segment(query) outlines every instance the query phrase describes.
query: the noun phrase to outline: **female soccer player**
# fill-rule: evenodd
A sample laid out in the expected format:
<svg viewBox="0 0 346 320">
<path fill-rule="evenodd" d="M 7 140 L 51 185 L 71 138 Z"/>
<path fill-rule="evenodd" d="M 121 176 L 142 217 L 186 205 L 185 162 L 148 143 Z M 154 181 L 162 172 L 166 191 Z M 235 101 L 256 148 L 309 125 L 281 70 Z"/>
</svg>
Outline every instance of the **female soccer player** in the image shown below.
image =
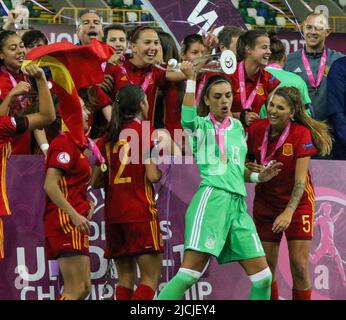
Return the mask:
<svg viewBox="0 0 346 320">
<path fill-rule="evenodd" d="M 1 115 L 0 118 L 0 141 L 1 163 L 1 179 L 0 177 L 1 190 L 6 191 L 6 166 L 7 160 L 11 153 L 10 140 L 16 135 L 21 134 L 26 131 L 44 127 L 54 121 L 55 117 L 55 112 L 53 102 L 51 97 L 43 70 L 33 65 L 32 65 L 25 68 L 23 72 L 28 76 L 34 78 L 37 84 L 39 101 L 39 111 L 36 113 L 27 115 L 23 117 L 17 116 L 14 117 Z M 10 215 L 10 210 L 7 198 L 6 192 L 1 192 L 0 201 L 0 217 L 5 215 Z M 3 238 L 4 240 L 1 217 L 0 220 L 0 259 L 4 257 Z M 19 89 L 18 86 L 12 91 L 19 90 L 15 92 L 20 93 L 24 91 L 23 88 Z"/>
<path fill-rule="evenodd" d="M 148 103 L 144 90 L 136 85 L 127 85 L 120 90 L 113 108 L 111 120 L 106 134 L 98 143 L 101 152 L 106 159 L 108 169 L 104 177 L 104 184 L 106 192 L 105 201 L 106 242 L 105 257 L 115 261 L 119 280 L 116 290 L 116 300 L 150 300 L 154 297 L 160 276 L 162 257 L 162 241 L 152 183 L 159 181 L 161 177 L 161 172 L 151 158 L 152 150 L 156 150 L 155 141 L 162 141 L 162 148 L 169 151 L 171 141 L 167 133 L 162 132 L 156 137 L 152 127 L 147 119 Z M 100 186 L 100 176 L 102 167 L 98 162 L 93 174 L 92 184 L 95 187 Z M 134 292 L 134 287 L 138 265 L 141 277 Z"/>
<path fill-rule="evenodd" d="M 77 145 L 68 132 L 60 132 L 52 141 L 49 147 L 47 156 L 46 165 L 47 171 L 44 186 L 47 196 L 44 218 L 44 224 L 47 259 L 57 259 L 64 282 L 64 289 L 59 299 L 62 300 L 82 300 L 89 294 L 91 286 L 90 273 L 89 244 L 89 229 L 90 227 L 88 218 L 92 213 L 93 207 L 87 196 L 87 188 L 89 184 L 91 176 L 91 170 L 88 159 L 83 154 L 84 149 Z M 89 130 L 88 121 L 89 112 L 85 107 L 84 102 L 80 99 L 83 110 L 83 121 L 85 133 Z"/>
<path fill-rule="evenodd" d="M 278 299 L 278 291 L 275 279 L 275 272 L 277 264 L 280 242 L 284 231 L 288 244 L 291 271 L 293 280 L 293 299 L 307 300 L 311 298 L 311 284 L 308 269 L 308 259 L 313 231 L 314 201 L 314 194 L 309 167 L 310 157 L 317 152 L 322 155 L 327 155 L 331 152 L 332 141 L 326 124 L 312 119 L 306 115 L 304 106 L 298 89 L 291 87 L 281 87 L 275 91 L 267 106 L 268 119 L 260 119 L 249 128 L 248 143 L 248 158 L 256 160 L 257 170 L 261 170 L 273 160 L 283 162 L 283 172 L 270 181 L 256 186 L 253 214 L 258 233 L 265 251 L 268 263 L 274 276 L 272 291 L 272 299 Z"/>
<path fill-rule="evenodd" d="M 249 30 L 240 36 L 237 43 L 237 58 L 239 62 L 237 66 L 237 71 L 228 77 L 231 78 L 233 94 L 232 115 L 242 121 L 243 125 L 248 126 L 254 121 L 258 119 L 261 107 L 269 95 L 280 82 L 276 77 L 263 69 L 268 63 L 271 54 L 270 47 L 270 40 L 266 32 L 261 30 Z"/>
<path fill-rule="evenodd" d="M 182 126 L 194 134 L 191 138 L 194 155 L 199 168 L 202 181 L 187 210 L 185 221 L 185 237 L 183 262 L 178 272 L 163 289 L 158 298 L 162 300 L 173 299 L 181 299 L 185 291 L 195 283 L 201 276 L 210 256 L 215 256 L 219 263 L 238 261 L 247 273 L 252 284 L 249 299 L 270 299 L 271 273 L 264 256 L 264 252 L 257 235 L 254 223 L 246 211 L 245 198 L 246 194 L 244 181 L 267 181 L 279 172 L 280 164 L 276 163 L 270 166 L 255 176 L 250 174 L 244 165 L 247 149 L 243 127 L 239 121 L 231 117 L 232 89 L 229 80 L 219 75 L 210 77 L 203 88 L 200 107 L 202 116 L 197 116 L 197 110 L 195 104 L 196 76 L 187 63 L 182 67 L 188 78 L 187 86 L 182 108 Z"/>
</svg>

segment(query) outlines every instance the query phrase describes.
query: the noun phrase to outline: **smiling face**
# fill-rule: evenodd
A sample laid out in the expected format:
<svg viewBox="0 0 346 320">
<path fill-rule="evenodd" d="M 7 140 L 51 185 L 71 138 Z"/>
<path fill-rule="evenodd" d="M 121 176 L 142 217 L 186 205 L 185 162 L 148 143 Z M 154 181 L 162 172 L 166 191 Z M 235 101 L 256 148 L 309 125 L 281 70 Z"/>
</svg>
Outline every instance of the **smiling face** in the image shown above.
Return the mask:
<svg viewBox="0 0 346 320">
<path fill-rule="evenodd" d="M 269 101 L 267 109 L 268 116 L 269 122 L 273 129 L 274 129 L 278 132 L 280 132 L 285 128 L 287 124 L 293 116 L 294 114 L 287 100 L 283 97 L 279 95 L 274 94 L 272 98 Z"/>
<path fill-rule="evenodd" d="M 248 46 L 247 45 L 246 51 L 247 53 L 246 58 L 251 60 L 257 64 L 261 66 L 265 66 L 268 64 L 271 52 L 270 49 L 270 41 L 269 37 L 265 36 L 261 36 L 257 38 L 255 46 L 252 48 Z"/>
<path fill-rule="evenodd" d="M 143 66 L 156 63 L 158 53 L 160 49 L 160 43 L 159 38 L 155 30 L 149 29 L 143 30 L 138 32 L 140 32 L 136 41 L 130 45 L 133 53 L 133 57 L 135 64 L 139 66 Z"/>
<path fill-rule="evenodd" d="M 91 39 L 95 38 L 101 41 L 103 36 L 103 32 L 101 19 L 100 18 L 97 14 L 89 12 L 90 13 L 86 13 L 80 17 L 81 22 L 80 23 L 77 30 L 77 35 L 82 45 L 86 45 L 90 43 Z"/>
<path fill-rule="evenodd" d="M 304 24 L 303 31 L 306 43 L 306 46 L 308 50 L 318 51 L 322 50 L 325 44 L 326 37 L 330 34 L 330 29 L 329 31 L 326 18 L 322 15 L 312 15 L 307 18 Z"/>
<path fill-rule="evenodd" d="M 204 98 L 204 103 L 208 106 L 210 111 L 215 117 L 218 121 L 222 121 L 226 117 L 231 115 L 231 109 L 233 98 L 231 86 L 228 82 L 224 81 L 225 82 L 220 82 L 215 84 L 210 87 L 207 94 Z"/>
<path fill-rule="evenodd" d="M 10 35 L 5 41 L 4 39 L 4 43 L 0 51 L 0 59 L 5 67 L 12 71 L 18 71 L 20 68 L 23 62 L 25 55 L 26 51 L 25 50 L 24 44 L 20 37 L 16 35 Z"/>
<path fill-rule="evenodd" d="M 127 41 L 125 32 L 121 30 L 114 29 L 108 31 L 107 36 L 106 43 L 112 47 L 116 50 L 115 54 L 124 54 L 127 47 Z"/>
</svg>

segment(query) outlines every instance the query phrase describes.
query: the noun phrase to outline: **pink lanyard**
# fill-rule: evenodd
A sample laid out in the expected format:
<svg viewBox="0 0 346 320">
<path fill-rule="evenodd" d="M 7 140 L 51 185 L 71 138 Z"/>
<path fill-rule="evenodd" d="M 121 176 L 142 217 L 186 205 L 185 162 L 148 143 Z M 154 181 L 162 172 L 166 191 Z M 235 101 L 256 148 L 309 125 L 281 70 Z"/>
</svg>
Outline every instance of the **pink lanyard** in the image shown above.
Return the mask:
<svg viewBox="0 0 346 320">
<path fill-rule="evenodd" d="M 276 63 L 271 63 L 267 65 L 266 68 L 269 68 L 282 69 L 282 66 L 280 64 Z"/>
<path fill-rule="evenodd" d="M 243 109 L 251 109 L 251 106 L 256 96 L 258 88 L 259 87 L 261 74 L 259 74 L 259 75 L 256 86 L 255 87 L 248 98 L 247 100 L 246 97 L 245 76 L 245 68 L 244 61 L 239 62 L 238 70 L 239 84 L 240 92 L 241 104 Z"/>
<path fill-rule="evenodd" d="M 11 73 L 8 71 L 7 71 L 5 67 L 1 67 L 1 69 L 5 74 L 6 72 L 11 82 L 13 88 L 17 86 L 18 83 Z M 17 96 L 17 100 L 19 103 L 21 108 L 24 109 L 27 107 L 27 97 L 26 99 L 25 95 L 19 95 L 21 96 Z"/>
<path fill-rule="evenodd" d="M 97 158 L 101 165 L 104 164 L 105 164 L 105 159 L 102 155 L 98 147 L 94 141 L 92 139 L 88 138 L 87 137 L 88 143 L 87 141 L 87 146 L 93 153 L 96 158 Z"/>
<path fill-rule="evenodd" d="M 141 86 L 144 91 L 146 91 L 152 79 L 153 75 L 153 71 L 147 73 L 143 82 L 140 86 Z M 122 64 L 120 67 L 120 68 L 123 73 L 131 84 L 135 84 L 129 77 L 128 73 L 126 69 Z"/>
<path fill-rule="evenodd" d="M 198 85 L 198 87 L 196 95 L 196 104 L 198 107 L 199 103 L 199 102 L 203 88 L 207 79 L 207 75 L 205 74 L 204 74 Z"/>
<path fill-rule="evenodd" d="M 218 122 L 213 114 L 210 111 L 209 116 L 210 118 L 213 123 L 215 130 L 215 134 L 217 143 L 220 151 L 220 155 L 222 156 L 226 155 L 225 154 L 224 133 L 225 129 L 230 125 L 228 124 L 232 125 L 232 123 L 231 118 L 227 116 L 220 124 L 220 126 L 218 126 Z"/>
<path fill-rule="evenodd" d="M 311 85 L 313 87 L 316 89 L 318 88 L 322 80 L 327 60 L 327 57 L 326 48 L 323 52 L 321 59 L 317 76 L 317 80 L 315 81 L 311 68 L 310 64 L 307 57 L 304 48 L 302 51 L 302 61 L 304 66 L 307 73 L 308 78 Z"/>
<path fill-rule="evenodd" d="M 288 137 L 291 125 L 291 121 L 289 121 L 281 135 L 272 153 L 267 157 L 266 156 L 267 151 L 268 147 L 268 140 L 270 127 L 270 123 L 267 127 L 264 136 L 260 152 L 261 162 L 261 164 L 266 166 L 274 156 L 277 150 L 283 145 L 287 138 Z"/>
</svg>

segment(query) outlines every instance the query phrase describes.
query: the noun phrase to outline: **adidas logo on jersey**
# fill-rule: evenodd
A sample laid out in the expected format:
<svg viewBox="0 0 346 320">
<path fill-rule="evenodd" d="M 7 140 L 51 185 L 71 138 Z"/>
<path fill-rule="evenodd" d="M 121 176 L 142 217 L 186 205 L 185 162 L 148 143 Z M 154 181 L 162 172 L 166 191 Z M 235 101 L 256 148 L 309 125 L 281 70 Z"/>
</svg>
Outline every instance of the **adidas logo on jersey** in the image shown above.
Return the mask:
<svg viewBox="0 0 346 320">
<path fill-rule="evenodd" d="M 296 73 L 300 73 L 303 71 L 299 68 L 301 67 L 297 67 L 293 72 Z"/>
</svg>

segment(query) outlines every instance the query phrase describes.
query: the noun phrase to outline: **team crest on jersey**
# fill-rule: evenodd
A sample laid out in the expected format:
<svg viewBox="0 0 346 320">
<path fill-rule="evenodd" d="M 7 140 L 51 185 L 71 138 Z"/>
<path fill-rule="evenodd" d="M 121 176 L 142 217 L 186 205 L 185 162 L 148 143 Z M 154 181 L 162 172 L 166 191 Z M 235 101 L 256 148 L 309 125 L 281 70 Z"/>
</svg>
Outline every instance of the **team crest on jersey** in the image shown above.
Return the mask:
<svg viewBox="0 0 346 320">
<path fill-rule="evenodd" d="M 205 242 L 205 247 L 209 249 L 213 249 L 215 248 L 216 240 L 214 236 L 208 236 Z"/>
<path fill-rule="evenodd" d="M 60 153 L 59 153 L 57 157 L 57 161 L 63 164 L 66 164 L 70 162 L 70 155 L 66 152 L 62 152 Z"/>
<path fill-rule="evenodd" d="M 293 145 L 289 143 L 285 143 L 283 146 L 283 155 L 288 156 L 292 156 L 293 154 Z"/>
<path fill-rule="evenodd" d="M 261 96 L 265 95 L 264 94 L 264 89 L 262 84 L 259 84 L 257 91 L 257 94 Z"/>
</svg>

